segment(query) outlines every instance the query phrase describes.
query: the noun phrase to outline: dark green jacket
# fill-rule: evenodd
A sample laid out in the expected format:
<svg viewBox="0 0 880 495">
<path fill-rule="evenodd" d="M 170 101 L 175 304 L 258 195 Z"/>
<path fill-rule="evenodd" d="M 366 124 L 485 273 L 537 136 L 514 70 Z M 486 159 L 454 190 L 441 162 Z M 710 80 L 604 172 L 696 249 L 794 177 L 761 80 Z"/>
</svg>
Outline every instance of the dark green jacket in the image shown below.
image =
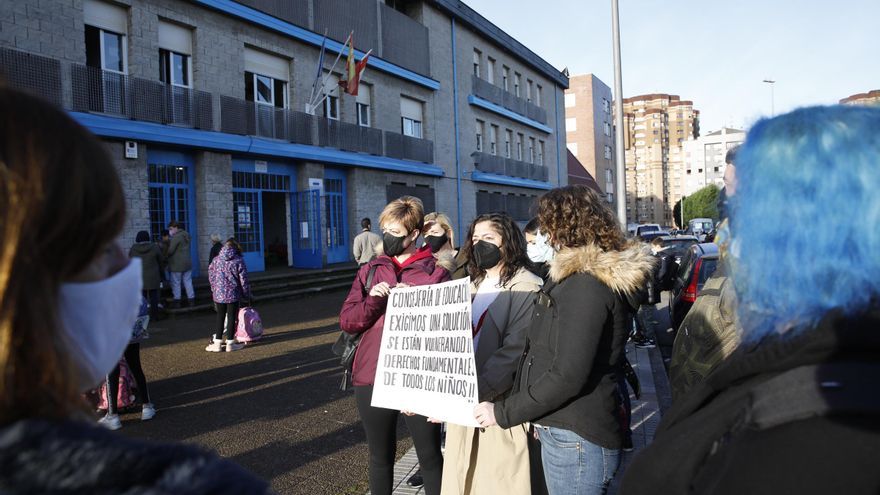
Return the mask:
<svg viewBox="0 0 880 495">
<path fill-rule="evenodd" d="M 175 235 L 171 237 L 166 255 L 168 268 L 169 272 L 185 272 L 192 269 L 192 261 L 190 251 L 191 238 L 189 233 L 183 230 L 179 230 Z"/>
<path fill-rule="evenodd" d="M 159 246 L 152 242 L 151 241 L 136 243 L 130 248 L 129 257 L 138 257 L 142 259 L 143 281 L 143 290 L 156 290 L 160 288 L 160 277 L 162 262 L 162 255 Z"/>
</svg>

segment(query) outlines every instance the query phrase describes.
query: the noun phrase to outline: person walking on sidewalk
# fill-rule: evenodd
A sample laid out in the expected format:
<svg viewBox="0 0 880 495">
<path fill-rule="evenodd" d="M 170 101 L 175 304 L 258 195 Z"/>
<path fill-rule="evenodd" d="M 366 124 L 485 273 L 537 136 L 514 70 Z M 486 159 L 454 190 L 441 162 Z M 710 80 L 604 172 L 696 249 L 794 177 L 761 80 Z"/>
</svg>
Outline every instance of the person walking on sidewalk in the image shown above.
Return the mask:
<svg viewBox="0 0 880 495">
<path fill-rule="evenodd" d="M 148 326 L 151 318 L 149 312 L 147 301 L 143 298 L 141 309 L 133 327 L 131 339 L 124 352 L 125 361 L 136 382 L 135 394 L 137 399 L 142 405 L 142 412 L 141 417 L 142 421 L 152 420 L 156 413 L 156 409 L 150 398 L 147 382 L 140 359 L 140 343 L 149 337 Z M 106 397 L 107 405 L 107 414 L 99 420 L 99 424 L 111 430 L 117 430 L 121 428 L 122 424 L 117 412 L 117 404 L 120 375 L 120 366 L 118 363 L 107 377 Z"/>
<path fill-rule="evenodd" d="M 189 233 L 182 229 L 177 221 L 171 221 L 168 226 L 170 239 L 166 254 L 168 269 L 170 273 L 173 302 L 173 306 L 178 309 L 181 305 L 181 284 L 185 290 L 189 305 L 193 307 L 195 296 L 192 283 L 192 262 L 190 250 L 191 237 Z"/>
<path fill-rule="evenodd" d="M 468 240 L 463 248 L 467 255 L 473 301 L 472 318 L 479 401 L 501 400 L 510 392 L 524 346 L 536 294 L 543 281 L 529 270 L 532 264 L 527 255 L 524 236 L 511 217 L 502 212 L 479 215 L 469 227 Z M 530 495 L 531 487 L 527 424 L 515 425 L 506 431 L 497 426 L 477 428 L 448 424 L 443 476 L 442 493 L 452 495 L 495 493 Z"/>
<path fill-rule="evenodd" d="M 550 263 L 549 280 L 538 294 L 527 335 L 526 349 L 511 393 L 493 402 L 482 402 L 474 410 L 475 419 L 485 428 L 497 424 L 507 429 L 530 420 L 536 427 L 540 437 L 543 468 L 549 494 L 603 494 L 619 467 L 623 438 L 619 415 L 620 406 L 617 388 L 628 330 L 629 305 L 625 295 L 640 290 L 651 275 L 655 262 L 646 246 L 626 240 L 614 215 L 602 198 L 585 186 L 575 185 L 551 190 L 538 200 L 539 224 L 558 251 Z"/>
<path fill-rule="evenodd" d="M 219 254 L 209 266 L 209 280 L 211 288 L 213 301 L 217 308 L 215 324 L 215 330 L 212 341 L 206 348 L 207 352 L 236 351 L 240 349 L 245 345 L 236 341 L 235 334 L 240 303 L 248 304 L 251 297 L 247 268 L 242 257 L 241 247 L 234 238 L 229 238 L 225 243 Z"/>
<path fill-rule="evenodd" d="M 143 287 L 143 293 L 149 302 L 149 310 L 150 318 L 154 320 L 158 320 L 159 300 L 159 296 L 161 277 L 162 254 L 159 246 L 155 243 L 151 242 L 149 233 L 146 231 L 139 231 L 136 236 L 136 242 L 131 247 L 129 251 L 129 257 L 137 257 L 141 258 Z"/>
<path fill-rule="evenodd" d="M 355 259 L 359 265 L 364 265 L 376 257 L 375 247 L 382 241 L 381 237 L 375 233 L 371 232 L 371 219 L 364 217 L 361 221 L 362 232 L 356 236 L 353 242 L 353 254 Z"/>
<path fill-rule="evenodd" d="M 736 312 L 742 333 L 738 348 L 665 412 L 652 443 L 632 460 L 621 486 L 621 494 L 830 494 L 864 495 L 880 493 L 880 472 L 876 468 L 880 442 L 880 402 L 876 391 L 880 378 L 880 207 L 880 108 L 841 106 L 804 108 L 754 124 L 736 155 L 736 195 L 731 197 L 730 232 L 731 280 L 737 296 Z M 854 217 L 842 222 L 840 211 L 852 212 Z"/>
<path fill-rule="evenodd" d="M 81 394 L 97 385 L 117 363 L 126 346 L 142 300 L 140 258 L 128 258 L 116 242 L 126 224 L 125 193 L 106 146 L 57 106 L 25 93 L 0 87 L 0 230 L 3 234 L 0 262 L 0 428 L 0 491 L 7 494 L 102 494 L 113 493 L 260 494 L 269 492 L 268 484 L 234 463 L 196 446 L 170 442 L 148 442 L 122 436 L 94 424 L 94 415 Z"/>
<path fill-rule="evenodd" d="M 388 298 L 391 289 L 400 286 L 415 286 L 439 283 L 450 280 L 447 261 L 435 260 L 428 245 L 416 250 L 416 242 L 423 228 L 424 212 L 421 200 L 410 196 L 404 196 L 386 205 L 379 218 L 384 238 L 380 246 L 384 253 L 360 268 L 340 313 L 340 328 L 351 334 L 363 334 L 354 357 L 352 380 L 359 414 L 365 431 L 369 450 L 369 481 L 371 494 L 388 495 L 392 493 L 393 471 L 396 455 L 398 411 L 370 406 L 371 402 Z M 424 416 L 406 413 L 404 419 L 413 439 L 428 495 L 439 495 L 443 463 L 440 447 L 441 434 L 440 425 L 429 423 Z M 371 289 L 367 295 L 363 292 L 371 267 L 375 267 Z"/>
</svg>

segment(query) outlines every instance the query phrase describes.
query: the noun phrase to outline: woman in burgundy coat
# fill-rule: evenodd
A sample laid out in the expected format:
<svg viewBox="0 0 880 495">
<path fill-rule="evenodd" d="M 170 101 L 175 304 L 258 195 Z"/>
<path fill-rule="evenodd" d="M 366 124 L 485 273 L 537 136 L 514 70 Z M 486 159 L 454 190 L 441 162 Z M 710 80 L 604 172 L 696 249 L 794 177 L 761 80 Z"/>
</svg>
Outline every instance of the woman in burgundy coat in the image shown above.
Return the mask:
<svg viewBox="0 0 880 495">
<path fill-rule="evenodd" d="M 371 493 L 375 495 L 388 495 L 392 493 L 393 470 L 396 454 L 396 430 L 398 411 L 370 406 L 383 328 L 388 294 L 393 287 L 435 284 L 450 280 L 448 265 L 444 268 L 444 261 L 435 260 L 428 245 L 416 250 L 415 243 L 423 228 L 424 212 L 422 203 L 418 198 L 403 196 L 387 205 L 379 217 L 384 239 L 378 248 L 379 256 L 361 267 L 340 313 L 340 325 L 343 331 L 353 334 L 363 334 L 355 356 L 353 367 L 353 382 L 358 409 L 366 434 L 370 455 L 369 468 Z M 405 420 L 414 442 L 425 483 L 427 495 L 439 495 L 443 460 L 440 448 L 440 424 L 427 423 L 427 418 L 419 415 L 406 415 Z M 369 270 L 375 266 L 372 286 L 366 294 L 364 290 Z"/>
</svg>

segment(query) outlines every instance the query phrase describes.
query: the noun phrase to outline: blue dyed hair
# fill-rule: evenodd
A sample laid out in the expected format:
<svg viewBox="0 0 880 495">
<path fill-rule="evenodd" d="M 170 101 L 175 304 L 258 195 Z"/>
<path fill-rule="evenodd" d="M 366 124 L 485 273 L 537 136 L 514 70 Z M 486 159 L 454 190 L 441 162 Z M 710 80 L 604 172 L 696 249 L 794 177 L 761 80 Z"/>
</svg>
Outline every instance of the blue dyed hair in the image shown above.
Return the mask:
<svg viewBox="0 0 880 495">
<path fill-rule="evenodd" d="M 738 247 L 735 277 L 745 340 L 753 342 L 772 332 L 800 331 L 813 325 L 825 314 L 836 307 L 851 315 L 868 307 L 880 293 L 880 108 L 832 106 L 805 108 L 755 124 L 736 156 L 737 193 L 732 199 L 732 231 Z"/>
</svg>

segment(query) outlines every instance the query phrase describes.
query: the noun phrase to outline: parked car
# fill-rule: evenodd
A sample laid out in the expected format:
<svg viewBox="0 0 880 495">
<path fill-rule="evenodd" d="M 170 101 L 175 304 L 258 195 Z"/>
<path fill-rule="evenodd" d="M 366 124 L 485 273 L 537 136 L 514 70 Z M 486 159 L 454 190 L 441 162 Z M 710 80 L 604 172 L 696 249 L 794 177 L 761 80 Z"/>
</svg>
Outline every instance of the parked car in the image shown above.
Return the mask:
<svg viewBox="0 0 880 495">
<path fill-rule="evenodd" d="M 664 248 L 668 248 L 669 254 L 674 257 L 674 261 L 680 266 L 683 258 L 691 246 L 700 243 L 696 236 L 684 235 L 671 235 L 662 237 L 663 245 Z"/>
<path fill-rule="evenodd" d="M 673 329 L 677 330 L 696 299 L 705 282 L 716 269 L 719 258 L 719 250 L 717 245 L 713 243 L 702 243 L 693 245 L 689 248 L 682 261 L 672 288 L 669 305 L 670 319 Z"/>
<path fill-rule="evenodd" d="M 635 237 L 640 237 L 644 234 L 648 232 L 653 232 L 661 230 L 659 224 L 641 224 L 636 226 L 633 233 Z"/>
<path fill-rule="evenodd" d="M 708 233 L 714 229 L 714 221 L 710 218 L 693 218 L 688 223 L 687 233 L 698 237 L 702 242 Z"/>
<path fill-rule="evenodd" d="M 651 242 L 654 238 L 658 237 L 662 237 L 669 236 L 669 232 L 661 230 L 657 231 L 653 231 L 645 232 L 639 235 L 638 239 L 643 242 Z"/>
</svg>

